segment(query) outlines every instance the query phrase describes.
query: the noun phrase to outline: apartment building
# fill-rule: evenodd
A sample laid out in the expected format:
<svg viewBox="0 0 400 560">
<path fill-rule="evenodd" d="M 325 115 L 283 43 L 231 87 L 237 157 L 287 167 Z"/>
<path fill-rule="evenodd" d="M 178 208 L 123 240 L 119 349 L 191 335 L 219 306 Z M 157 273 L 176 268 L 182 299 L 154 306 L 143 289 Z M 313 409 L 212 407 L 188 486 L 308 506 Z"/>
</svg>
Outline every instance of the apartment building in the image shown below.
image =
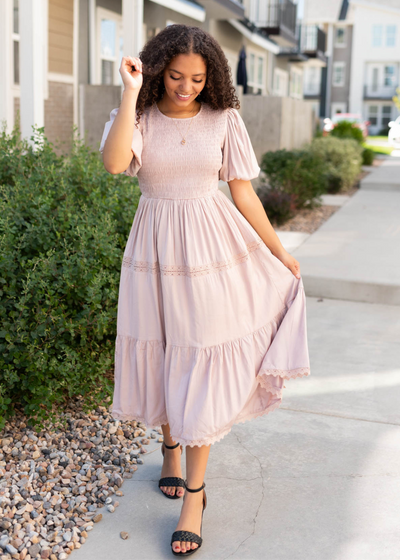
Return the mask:
<svg viewBox="0 0 400 560">
<path fill-rule="evenodd" d="M 338 112 L 346 112 L 357 113 L 370 122 L 370 134 L 386 133 L 388 123 L 397 117 L 398 112 L 392 98 L 399 83 L 400 59 L 400 2 L 396 0 L 383 0 L 379 3 L 374 0 L 306 0 L 305 11 L 305 21 L 317 24 L 327 32 L 327 46 L 326 53 L 328 60 L 326 73 L 314 73 L 311 80 L 314 91 L 324 91 L 325 116 L 331 116 Z M 309 93 L 306 86 L 305 97 Z"/>
<path fill-rule="evenodd" d="M 45 127 L 46 134 L 51 141 L 59 140 L 68 144 L 74 125 L 93 147 L 97 146 L 104 123 L 108 118 L 110 107 L 118 106 L 121 94 L 120 61 L 123 55 L 137 55 L 146 41 L 166 26 L 176 23 L 199 26 L 211 33 L 220 43 L 231 67 L 233 80 L 243 105 L 255 104 L 254 96 L 303 99 L 303 77 L 305 65 L 316 57 L 310 39 L 300 41 L 296 4 L 290 0 L 45 0 L 1 0 L 0 8 L 0 119 L 6 122 L 8 131 L 12 129 L 20 110 L 22 135 L 30 138 L 33 123 Z M 239 55 L 244 50 L 246 56 L 247 82 L 246 90 L 235 82 Z"/>
</svg>

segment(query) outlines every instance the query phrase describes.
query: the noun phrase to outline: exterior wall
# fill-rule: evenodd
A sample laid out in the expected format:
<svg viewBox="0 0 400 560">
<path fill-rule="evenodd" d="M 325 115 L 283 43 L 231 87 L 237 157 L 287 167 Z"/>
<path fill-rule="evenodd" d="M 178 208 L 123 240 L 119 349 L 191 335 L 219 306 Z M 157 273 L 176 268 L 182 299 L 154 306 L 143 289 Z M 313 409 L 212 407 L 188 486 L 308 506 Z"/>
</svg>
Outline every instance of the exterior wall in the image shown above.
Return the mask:
<svg viewBox="0 0 400 560">
<path fill-rule="evenodd" d="M 49 81 L 49 96 L 45 103 L 45 133 L 48 139 L 54 143 L 62 143 L 61 151 L 67 151 L 70 147 L 72 137 L 73 115 L 73 85 L 69 84 Z"/>
<path fill-rule="evenodd" d="M 345 80 L 343 86 L 334 86 L 332 83 L 331 98 L 331 106 L 335 103 L 344 104 L 346 108 L 344 112 L 348 112 L 349 106 L 350 85 L 351 77 L 351 63 L 352 43 L 353 29 L 350 25 L 345 27 L 346 39 L 345 46 L 342 47 L 338 47 L 333 44 L 333 50 L 332 63 L 339 62 L 343 62 L 345 65 Z"/>
<path fill-rule="evenodd" d="M 83 111 L 83 124 L 85 139 L 86 143 L 91 146 L 94 150 L 98 150 L 104 128 L 104 124 L 110 119 L 110 113 L 113 108 L 119 107 L 121 100 L 121 88 L 118 86 L 111 86 L 80 85 L 80 86 L 80 101 Z"/>
<path fill-rule="evenodd" d="M 299 148 L 312 141 L 313 129 L 313 113 L 311 105 L 307 101 L 284 97 L 272 97 L 252 95 L 244 95 L 243 100 L 242 116 L 248 130 L 256 156 L 260 163 L 263 154 L 268 151 L 282 149 L 294 149 Z"/>
<path fill-rule="evenodd" d="M 198 26 L 203 29 L 207 29 L 207 21 L 201 22 L 160 5 L 153 2 L 144 1 L 144 12 L 143 19 L 148 28 L 158 28 L 162 29 L 167 25 L 167 20 L 182 24 Z M 145 42 L 148 40 L 145 37 Z"/>
<path fill-rule="evenodd" d="M 354 6 L 354 11 L 353 15 L 354 19 L 352 59 L 352 69 L 350 89 L 350 111 L 356 113 L 362 113 L 365 119 L 365 105 L 363 97 L 365 81 L 365 73 L 366 63 L 377 62 L 399 62 L 400 57 L 399 53 L 400 35 L 400 9 L 388 9 L 383 3 L 378 7 L 373 6 L 369 7 L 358 4 Z M 372 27 L 374 24 L 389 25 L 397 25 L 397 34 L 396 39 L 397 43 L 395 47 L 374 47 L 372 44 Z"/>
<path fill-rule="evenodd" d="M 73 0 L 49 0 L 49 26 L 48 49 L 49 55 L 48 68 L 49 72 L 73 75 Z"/>
</svg>

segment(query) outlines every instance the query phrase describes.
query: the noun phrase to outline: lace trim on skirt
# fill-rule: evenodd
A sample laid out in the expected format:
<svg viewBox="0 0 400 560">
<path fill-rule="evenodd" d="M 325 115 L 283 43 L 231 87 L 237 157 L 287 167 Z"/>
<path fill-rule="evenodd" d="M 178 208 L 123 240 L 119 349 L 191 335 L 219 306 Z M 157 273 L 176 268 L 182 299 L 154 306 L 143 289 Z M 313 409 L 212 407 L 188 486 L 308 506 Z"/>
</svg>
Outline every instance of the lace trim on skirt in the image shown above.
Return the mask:
<svg viewBox="0 0 400 560">
<path fill-rule="evenodd" d="M 214 272 L 219 272 L 230 268 L 246 261 L 249 257 L 250 253 L 258 249 L 263 242 L 259 239 L 246 244 L 247 251 L 233 256 L 227 261 L 209 263 L 192 267 L 183 265 L 160 265 L 159 262 L 153 262 L 137 261 L 128 257 L 123 258 L 122 267 L 138 272 L 149 272 L 155 274 L 160 273 L 169 276 L 184 276 L 193 277 L 205 275 Z"/>
</svg>

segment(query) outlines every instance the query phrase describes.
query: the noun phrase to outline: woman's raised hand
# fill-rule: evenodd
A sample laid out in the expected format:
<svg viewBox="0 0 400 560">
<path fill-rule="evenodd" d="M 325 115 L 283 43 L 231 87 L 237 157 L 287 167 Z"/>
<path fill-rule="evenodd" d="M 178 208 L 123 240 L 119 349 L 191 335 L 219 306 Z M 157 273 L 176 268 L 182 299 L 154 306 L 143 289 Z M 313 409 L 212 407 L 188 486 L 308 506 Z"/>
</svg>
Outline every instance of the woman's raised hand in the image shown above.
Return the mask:
<svg viewBox="0 0 400 560">
<path fill-rule="evenodd" d="M 141 87 L 143 82 L 142 67 L 142 61 L 137 57 L 128 57 L 122 57 L 121 65 L 119 71 L 121 75 L 124 85 L 124 90 L 128 89 L 135 90 L 139 91 Z M 132 68 L 134 65 L 135 69 Z"/>
</svg>

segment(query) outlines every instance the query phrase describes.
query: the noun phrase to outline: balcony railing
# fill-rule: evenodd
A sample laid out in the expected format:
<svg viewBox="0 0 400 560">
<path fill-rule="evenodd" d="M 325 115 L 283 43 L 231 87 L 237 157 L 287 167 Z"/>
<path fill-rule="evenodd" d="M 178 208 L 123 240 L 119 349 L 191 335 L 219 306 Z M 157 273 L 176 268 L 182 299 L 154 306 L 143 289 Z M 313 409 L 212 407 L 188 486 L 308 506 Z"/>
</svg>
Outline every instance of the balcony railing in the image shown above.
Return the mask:
<svg viewBox="0 0 400 560">
<path fill-rule="evenodd" d="M 326 35 L 324 31 L 320 29 L 317 25 L 301 25 L 298 30 L 299 38 L 299 47 L 300 51 L 307 54 L 320 53 L 324 54 L 326 49 Z"/>
<path fill-rule="evenodd" d="M 391 100 L 396 93 L 396 86 L 394 85 L 385 86 L 387 85 L 365 84 L 364 87 L 364 99 L 374 99 Z"/>
<path fill-rule="evenodd" d="M 288 44 L 292 43 L 295 44 L 296 38 L 296 30 L 297 6 L 290 0 L 283 0 L 280 2 L 267 2 L 267 4 L 262 7 L 256 17 L 256 25 L 266 31 L 270 35 L 274 35 L 277 42 L 280 42 L 278 38 L 281 37 L 284 43 Z"/>
</svg>

